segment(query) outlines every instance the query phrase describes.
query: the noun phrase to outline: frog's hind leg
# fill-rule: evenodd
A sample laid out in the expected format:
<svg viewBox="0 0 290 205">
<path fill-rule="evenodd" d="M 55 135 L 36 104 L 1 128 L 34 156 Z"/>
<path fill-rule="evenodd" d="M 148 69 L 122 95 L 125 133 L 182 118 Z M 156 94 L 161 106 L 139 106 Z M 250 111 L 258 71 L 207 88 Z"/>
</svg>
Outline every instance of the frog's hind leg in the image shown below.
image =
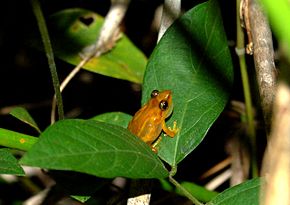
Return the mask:
<svg viewBox="0 0 290 205">
<path fill-rule="evenodd" d="M 156 153 L 158 152 L 158 150 L 156 146 L 159 146 L 157 145 L 161 142 L 162 138 L 160 135 L 157 139 L 151 146 L 152 151 Z"/>
</svg>

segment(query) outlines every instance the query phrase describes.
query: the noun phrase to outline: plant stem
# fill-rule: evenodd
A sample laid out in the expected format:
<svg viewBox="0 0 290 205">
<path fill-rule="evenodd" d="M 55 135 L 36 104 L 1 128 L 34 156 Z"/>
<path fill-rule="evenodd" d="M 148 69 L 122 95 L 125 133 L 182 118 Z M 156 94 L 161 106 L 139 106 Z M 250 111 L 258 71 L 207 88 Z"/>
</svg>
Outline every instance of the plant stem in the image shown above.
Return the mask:
<svg viewBox="0 0 290 205">
<path fill-rule="evenodd" d="M 35 16 L 37 20 L 38 25 L 46 54 L 48 61 L 49 66 L 53 84 L 54 90 L 56 96 L 58 111 L 58 116 L 60 120 L 65 118 L 64 117 L 64 113 L 63 108 L 62 98 L 60 90 L 60 85 L 57 72 L 52 48 L 47 28 L 45 20 L 38 0 L 31 0 L 32 8 Z"/>
<path fill-rule="evenodd" d="M 193 202 L 193 204 L 198 205 L 202 205 L 204 204 L 200 202 L 188 191 L 172 177 L 176 174 L 177 170 L 177 167 L 172 165 L 171 170 L 169 174 L 169 181 L 185 195 L 183 196 L 185 196 Z"/>
<path fill-rule="evenodd" d="M 189 199 L 194 203 L 192 204 L 198 205 L 202 205 L 204 204 L 200 202 L 183 187 L 170 175 L 169 176 L 169 181 L 176 187 Z"/>
<path fill-rule="evenodd" d="M 251 144 L 252 148 L 252 158 L 251 162 L 252 172 L 252 177 L 256 177 L 258 176 L 258 172 L 256 154 L 256 136 L 254 122 L 254 115 L 251 96 L 251 92 L 250 89 L 248 76 L 246 63 L 245 56 L 245 47 L 244 34 L 241 27 L 239 14 L 240 8 L 239 10 L 240 2 L 242 0 L 237 0 L 237 39 L 236 52 L 239 58 L 240 69 L 243 87 L 246 109 L 246 117 Z"/>
</svg>

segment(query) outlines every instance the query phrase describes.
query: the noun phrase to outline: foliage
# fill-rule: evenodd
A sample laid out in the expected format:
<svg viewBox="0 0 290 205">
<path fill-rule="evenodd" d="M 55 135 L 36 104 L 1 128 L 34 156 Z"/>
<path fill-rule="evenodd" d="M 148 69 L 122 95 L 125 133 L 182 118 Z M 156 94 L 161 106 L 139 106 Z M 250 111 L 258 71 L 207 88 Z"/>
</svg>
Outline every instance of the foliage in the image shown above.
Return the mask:
<svg viewBox="0 0 290 205">
<path fill-rule="evenodd" d="M 9 151 L 9 150 L 4 149 L 0 149 L 0 173 L 3 174 L 11 174 L 20 176 L 24 176 L 25 174 L 23 170 L 20 165 L 19 165 L 17 160 Z"/>
<path fill-rule="evenodd" d="M 101 28 L 104 19 L 99 15 L 91 11 L 78 8 L 66 9 L 51 15 L 48 20 L 49 28 L 52 32 L 51 36 L 53 49 L 56 56 L 64 61 L 77 66 L 79 63 L 86 54 L 85 48 L 93 45 L 96 40 L 96 34 L 98 34 Z M 89 71 L 116 78 L 130 81 L 138 83 L 142 82 L 144 72 L 147 60 L 145 56 L 124 34 L 120 34 L 119 38 L 115 46 L 108 52 L 98 58 L 94 58 L 82 67 Z M 30 36 L 29 44 L 34 46 L 36 48 L 41 48 L 41 43 L 36 36 Z"/>
<path fill-rule="evenodd" d="M 169 89 L 173 91 L 174 110 L 172 115 L 166 123 L 171 126 L 175 120 L 180 131 L 173 139 L 163 134 L 161 142 L 158 146 L 158 154 L 156 154 L 143 142 L 126 129 L 132 116 L 121 112 L 104 113 L 87 120 L 81 119 L 69 119 L 61 120 L 48 126 L 42 133 L 28 111 L 22 108 L 16 108 L 10 113 L 16 118 L 30 125 L 40 133 L 39 138 L 2 128 L 0 130 L 0 142 L 2 146 L 25 151 L 24 155 L 19 161 L 7 150 L 0 150 L 1 174 L 25 175 L 20 164 L 49 170 L 53 173 L 59 171 L 86 174 L 79 177 L 80 181 L 89 175 L 98 180 L 88 180 L 95 184 L 93 191 L 101 189 L 105 179 L 99 182 L 100 178 L 108 178 L 123 177 L 135 179 L 146 178 L 164 179 L 173 176 L 178 165 L 202 142 L 210 128 L 222 112 L 228 101 L 233 82 L 233 66 L 227 42 L 217 1 L 211 0 L 195 7 L 188 11 L 175 22 L 167 31 L 154 50 L 149 60 L 144 74 L 146 59 L 139 49 L 134 46 L 124 34 L 114 48 L 99 58 L 95 58 L 86 65 L 84 69 L 111 77 L 130 81 L 136 83 L 143 83 L 142 98 L 142 105 L 147 102 L 152 90 L 156 89 L 161 90 Z M 69 63 L 77 65 L 81 59 L 80 54 L 83 48 L 95 42 L 94 34 L 98 33 L 102 24 L 102 20 L 100 16 L 90 11 L 78 9 L 70 9 L 56 13 L 49 18 L 53 46 L 56 56 Z M 260 179 L 256 179 L 229 189 L 219 194 L 206 191 L 207 195 L 202 197 L 207 204 L 258 204 L 258 196 L 260 184 Z M 190 182 L 179 185 L 177 193 L 181 195 L 185 195 L 180 187 L 185 187 L 194 198 L 196 186 Z M 81 193 L 73 193 L 74 197 L 81 201 L 86 201 L 92 193 L 87 190 Z M 70 186 L 63 178 L 56 183 L 62 183 L 70 187 L 87 188 L 89 185 L 72 182 Z M 31 41 L 34 46 L 38 45 L 38 41 Z M 87 19 L 92 21 L 86 26 Z"/>
<path fill-rule="evenodd" d="M 40 136 L 40 138 L 33 148 L 21 159 L 20 163 L 23 164 L 50 169 L 76 171 L 102 177 L 110 178 L 120 176 L 132 178 L 161 178 L 167 176 L 167 172 L 162 163 L 146 144 L 134 136 L 126 129 L 114 125 L 93 120 L 82 120 L 73 119 L 69 120 L 63 120 L 56 123 L 44 131 Z"/>
<path fill-rule="evenodd" d="M 144 86 L 142 98 L 143 105 L 148 99 L 150 91 L 156 89 L 163 90 L 168 89 L 172 90 L 174 98 L 174 112 L 168 123 L 171 124 L 176 120 L 180 129 L 178 135 L 173 139 L 164 138 L 161 142 L 159 156 L 170 165 L 175 166 L 187 156 L 202 140 L 210 127 L 222 111 L 228 99 L 229 89 L 232 85 L 233 75 L 232 64 L 217 4 L 214 0 L 200 5 L 189 11 L 185 14 L 169 29 L 155 49 L 148 63 L 144 80 Z"/>
<path fill-rule="evenodd" d="M 209 202 L 208 205 L 241 205 L 245 204 L 258 205 L 259 203 L 259 190 L 261 186 L 262 180 L 258 179 L 253 179 L 244 183 L 231 188 L 221 193 Z"/>
</svg>

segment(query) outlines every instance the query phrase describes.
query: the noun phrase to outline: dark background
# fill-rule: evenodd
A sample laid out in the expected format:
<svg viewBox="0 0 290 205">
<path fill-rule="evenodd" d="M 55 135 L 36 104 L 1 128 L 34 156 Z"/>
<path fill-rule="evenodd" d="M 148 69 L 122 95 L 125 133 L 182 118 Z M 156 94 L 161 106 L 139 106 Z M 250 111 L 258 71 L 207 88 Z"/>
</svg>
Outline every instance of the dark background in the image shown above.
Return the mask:
<svg viewBox="0 0 290 205">
<path fill-rule="evenodd" d="M 37 27 L 36 21 L 32 12 L 30 1 L 21 1 L 9 0 L 3 5 L 0 14 L 0 23 L 1 27 L 0 34 L 0 127 L 36 136 L 37 134 L 33 129 L 7 114 L 8 106 L 25 105 L 42 130 L 46 128 L 50 123 L 51 100 L 53 95 L 53 88 L 45 54 L 28 46 L 26 42 L 26 37 L 32 26 Z M 140 107 L 141 86 L 125 81 L 103 76 L 85 71 L 81 71 L 71 82 L 63 92 L 64 108 L 67 116 L 73 118 L 89 118 L 101 113 L 116 111 L 121 111 L 133 115 Z M 213 126 L 204 140 L 180 165 L 178 169 L 177 179 L 205 183 L 199 180 L 199 176 L 209 168 L 227 157 L 225 149 L 225 142 L 232 132 L 231 127 L 235 127 L 240 119 L 229 119 L 226 110 Z M 132 41 L 149 57 L 156 43 L 157 33 L 150 30 L 155 9 L 163 2 L 159 0 L 133 0 L 130 5 L 124 23 L 125 32 Z M 78 7 L 95 11 L 104 16 L 110 7 L 109 0 L 72 0 L 68 1 L 46 0 L 40 2 L 45 16 L 64 9 Z M 234 46 L 236 25 L 235 12 L 235 1 L 220 1 L 225 28 L 235 67 L 238 63 L 234 54 Z M 60 81 L 75 67 L 56 58 L 56 63 Z M 243 95 L 240 83 L 239 71 L 235 71 L 235 85 L 230 99 L 243 100 Z M 183 0 L 182 5 L 185 11 L 201 1 Z M 4 197 L 0 192 L 0 198 Z"/>
</svg>

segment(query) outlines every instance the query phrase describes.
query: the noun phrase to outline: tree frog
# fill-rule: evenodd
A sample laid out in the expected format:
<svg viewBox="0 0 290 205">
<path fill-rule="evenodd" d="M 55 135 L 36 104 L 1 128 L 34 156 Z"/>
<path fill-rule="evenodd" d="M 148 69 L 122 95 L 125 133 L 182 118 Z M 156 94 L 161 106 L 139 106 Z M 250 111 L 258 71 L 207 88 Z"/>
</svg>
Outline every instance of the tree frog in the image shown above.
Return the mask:
<svg viewBox="0 0 290 205">
<path fill-rule="evenodd" d="M 146 143 L 151 147 L 153 151 L 157 153 L 156 146 L 161 140 L 161 136 L 160 135 L 163 129 L 164 133 L 172 138 L 179 132 L 175 121 L 172 128 L 166 126 L 165 119 L 171 115 L 173 109 L 172 94 L 170 90 L 165 90 L 161 92 L 157 90 L 153 90 L 151 94 L 150 100 L 139 110 L 136 113 L 132 119 L 129 123 L 128 128 L 129 131 L 134 134 Z"/>
</svg>

